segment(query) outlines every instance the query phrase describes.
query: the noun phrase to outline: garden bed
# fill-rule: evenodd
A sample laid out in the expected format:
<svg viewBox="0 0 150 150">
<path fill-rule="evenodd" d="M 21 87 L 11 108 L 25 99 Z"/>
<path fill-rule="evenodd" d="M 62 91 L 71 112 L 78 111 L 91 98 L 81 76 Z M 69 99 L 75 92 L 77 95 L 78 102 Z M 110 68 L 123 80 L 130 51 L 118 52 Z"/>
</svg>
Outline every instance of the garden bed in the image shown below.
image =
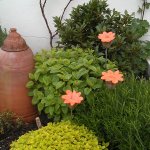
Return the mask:
<svg viewBox="0 0 150 150">
<path fill-rule="evenodd" d="M 38 129 L 37 128 L 36 124 L 34 123 L 26 124 L 28 123 L 24 124 L 20 129 L 15 129 L 15 128 L 9 132 L 5 133 L 6 134 L 1 135 L 0 140 L 0 150 L 9 150 L 9 147 L 12 142 L 13 141 L 18 139 L 18 137 L 24 134 L 29 131 L 34 130 Z"/>
</svg>

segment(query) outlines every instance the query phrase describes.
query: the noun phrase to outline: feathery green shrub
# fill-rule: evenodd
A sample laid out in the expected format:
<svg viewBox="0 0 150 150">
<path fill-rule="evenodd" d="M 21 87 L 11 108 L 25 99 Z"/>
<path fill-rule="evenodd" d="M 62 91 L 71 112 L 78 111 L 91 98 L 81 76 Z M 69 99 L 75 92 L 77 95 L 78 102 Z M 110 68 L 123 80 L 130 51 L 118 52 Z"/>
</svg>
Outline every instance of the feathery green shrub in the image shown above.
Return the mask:
<svg viewBox="0 0 150 150">
<path fill-rule="evenodd" d="M 76 109 L 76 113 L 74 119 L 77 122 L 83 124 L 95 132 L 97 136 L 103 137 L 107 140 L 110 141 L 110 145 L 111 149 L 116 150 L 149 150 L 150 148 L 150 91 L 150 80 L 136 80 L 133 78 L 126 81 L 117 86 L 116 89 L 109 89 L 104 86 L 100 91 L 96 93 L 97 97 L 91 106 L 87 103 L 82 104 Z"/>
</svg>

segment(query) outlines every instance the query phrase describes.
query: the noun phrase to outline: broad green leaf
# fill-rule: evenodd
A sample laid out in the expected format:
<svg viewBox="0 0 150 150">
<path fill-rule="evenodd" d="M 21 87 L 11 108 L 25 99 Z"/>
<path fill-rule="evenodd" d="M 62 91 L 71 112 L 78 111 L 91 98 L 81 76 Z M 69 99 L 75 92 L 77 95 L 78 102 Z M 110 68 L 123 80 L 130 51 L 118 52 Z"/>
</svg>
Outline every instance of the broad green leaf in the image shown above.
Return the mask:
<svg viewBox="0 0 150 150">
<path fill-rule="evenodd" d="M 89 86 L 93 88 L 93 86 L 97 83 L 97 79 L 93 77 L 88 77 L 86 81 Z"/>
<path fill-rule="evenodd" d="M 50 105 L 49 110 L 50 115 L 53 115 L 54 113 L 54 108 L 55 107 L 51 106 Z"/>
<path fill-rule="evenodd" d="M 55 84 L 56 89 L 58 89 L 62 87 L 65 83 L 65 82 L 60 81 Z"/>
<path fill-rule="evenodd" d="M 77 77 L 76 75 L 77 79 L 78 79 L 82 76 L 88 73 L 88 70 L 84 68 L 80 69 L 77 73 Z"/>
<path fill-rule="evenodd" d="M 52 76 L 52 82 L 58 82 L 59 81 L 59 77 L 57 76 Z"/>
<path fill-rule="evenodd" d="M 99 79 L 98 78 L 97 82 L 93 87 L 94 91 L 96 89 L 100 89 L 102 86 L 103 81 Z"/>
<path fill-rule="evenodd" d="M 37 81 L 39 78 L 40 74 L 41 73 L 36 71 L 34 74 L 34 79 Z"/>
<path fill-rule="evenodd" d="M 34 75 L 31 73 L 29 73 L 29 78 L 33 80 L 34 79 Z"/>
<path fill-rule="evenodd" d="M 49 112 L 49 107 L 46 107 L 44 111 L 47 115 Z"/>
<path fill-rule="evenodd" d="M 68 107 L 66 105 L 65 107 L 61 107 L 62 112 L 65 114 L 69 113 L 68 112 Z"/>
<path fill-rule="evenodd" d="M 40 103 L 38 105 L 38 111 L 41 112 L 43 110 L 44 106 L 44 104 Z"/>
<path fill-rule="evenodd" d="M 39 99 L 38 99 L 35 97 L 33 97 L 32 100 L 32 104 L 35 105 L 39 103 Z"/>
<path fill-rule="evenodd" d="M 56 104 L 55 107 L 55 112 L 60 108 L 60 104 Z"/>
<path fill-rule="evenodd" d="M 29 81 L 26 85 L 27 88 L 32 88 L 34 84 L 34 82 L 33 81 Z"/>
<path fill-rule="evenodd" d="M 43 76 L 43 82 L 47 87 L 51 82 L 51 81 L 50 77 L 46 76 Z"/>
<path fill-rule="evenodd" d="M 71 86 L 69 85 L 68 85 L 64 87 L 63 89 L 64 93 L 66 90 L 72 90 Z"/>
<path fill-rule="evenodd" d="M 91 89 L 89 88 L 85 88 L 84 90 L 84 94 L 87 95 L 91 92 Z"/>
<path fill-rule="evenodd" d="M 97 68 L 96 67 L 91 65 L 92 66 L 88 66 L 89 69 L 95 72 L 97 72 Z"/>
<path fill-rule="evenodd" d="M 90 106 L 92 106 L 95 98 L 94 95 L 93 91 L 92 93 L 91 91 L 88 95 L 87 97 L 86 95 L 87 102 L 88 102 Z"/>
<path fill-rule="evenodd" d="M 49 68 L 50 72 L 51 73 L 55 73 L 62 72 L 60 70 L 62 67 L 62 65 L 55 65 Z"/>
</svg>

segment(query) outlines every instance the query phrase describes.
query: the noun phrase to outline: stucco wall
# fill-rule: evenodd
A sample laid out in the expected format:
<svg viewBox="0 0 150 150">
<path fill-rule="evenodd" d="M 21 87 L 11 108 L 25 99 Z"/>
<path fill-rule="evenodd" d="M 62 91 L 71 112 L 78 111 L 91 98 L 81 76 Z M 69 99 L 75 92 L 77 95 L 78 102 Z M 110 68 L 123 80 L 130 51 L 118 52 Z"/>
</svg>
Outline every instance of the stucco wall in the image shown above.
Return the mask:
<svg viewBox="0 0 150 150">
<path fill-rule="evenodd" d="M 49 35 L 43 19 L 41 13 L 39 5 L 39 0 L 0 0 L 0 25 L 8 30 L 12 27 L 16 27 L 18 31 L 24 38 L 27 42 L 27 43 L 34 51 L 35 52 L 43 48 L 48 49 L 49 49 Z M 61 15 L 62 12 L 68 1 L 69 0 L 48 0 L 46 7 L 46 14 L 53 32 L 55 31 L 52 17 Z M 140 5 L 140 0 L 120 0 L 122 1 L 114 0 L 108 0 L 108 2 L 110 6 L 110 8 L 114 8 L 119 11 L 123 12 L 127 9 L 130 13 L 134 12 L 137 12 L 137 11 L 139 3 Z M 69 13 L 71 10 L 71 8 L 76 6 L 85 2 L 87 2 L 90 0 L 74 0 L 69 7 L 66 13 L 65 17 L 69 17 Z M 147 11 L 144 18 L 150 21 L 150 16 L 148 16 L 148 12 Z M 150 33 L 149 33 L 143 38 L 150 40 Z M 137 16 L 139 15 L 136 13 L 136 17 Z"/>
</svg>

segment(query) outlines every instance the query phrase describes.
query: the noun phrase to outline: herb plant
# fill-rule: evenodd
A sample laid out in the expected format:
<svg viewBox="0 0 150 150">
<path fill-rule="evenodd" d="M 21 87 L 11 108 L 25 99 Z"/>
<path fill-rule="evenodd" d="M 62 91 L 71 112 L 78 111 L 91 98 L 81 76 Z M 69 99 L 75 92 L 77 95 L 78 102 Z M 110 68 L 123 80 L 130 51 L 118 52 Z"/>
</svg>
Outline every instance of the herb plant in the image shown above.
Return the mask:
<svg viewBox="0 0 150 150">
<path fill-rule="evenodd" d="M 104 69 L 113 69 L 117 67 L 114 64 L 108 60 L 108 65 L 105 64 L 106 60 L 102 57 L 95 55 L 93 50 L 87 49 L 88 50 L 83 50 L 79 48 L 75 48 L 73 49 L 69 49 L 65 50 L 65 51 L 61 49 L 57 50 L 53 49 L 54 50 L 48 51 L 44 50 L 36 54 L 35 59 L 35 71 L 29 75 L 30 80 L 27 85 L 30 90 L 29 96 L 33 96 L 32 103 L 38 107 L 39 112 L 44 111 L 48 116 L 56 121 L 68 116 L 70 113 L 67 105 L 63 103 L 61 96 L 65 94 L 66 90 L 81 92 L 81 94 L 90 105 L 95 98 L 95 91 L 101 88 L 102 84 L 102 80 L 100 78 L 101 74 Z"/>
<path fill-rule="evenodd" d="M 136 19 L 133 14 L 130 15 L 126 10 L 124 14 L 122 14 L 114 9 L 112 10 L 108 8 L 108 3 L 104 0 L 90 0 L 90 2 L 86 4 L 80 5 L 73 9 L 70 15 L 70 18 L 65 20 L 66 21 L 62 22 L 59 16 L 54 18 L 56 28 L 59 34 L 60 38 L 59 44 L 61 44 L 65 47 L 69 48 L 73 46 L 78 46 L 82 48 L 91 48 L 100 53 L 104 53 L 105 48 L 103 47 L 101 42 L 98 40 L 97 36 L 104 31 L 108 32 L 111 31 L 115 33 L 116 37 L 112 45 L 108 50 L 108 58 L 112 61 L 117 61 L 118 69 L 129 73 L 134 72 L 135 75 L 140 75 L 144 74 L 147 68 L 147 64 L 146 59 L 149 55 L 150 47 L 147 47 L 147 42 L 143 42 L 139 40 L 144 34 L 148 32 L 149 27 L 149 23 L 145 20 Z"/>
<path fill-rule="evenodd" d="M 118 85 L 113 89 L 109 89 L 104 86 L 99 92 L 95 93 L 98 97 L 93 101 L 93 105 L 88 106 L 90 105 L 85 102 L 84 105 L 80 105 L 76 110 L 74 121 L 80 124 L 83 124 L 95 132 L 97 136 L 101 137 L 103 136 L 106 140 L 110 141 L 110 149 L 115 150 L 146 150 L 150 149 L 150 141 L 149 143 L 150 135 L 150 103 L 149 99 L 150 91 L 150 81 L 142 79 L 143 80 L 136 80 L 133 76 L 131 79 L 127 79 L 125 82 Z"/>
</svg>

